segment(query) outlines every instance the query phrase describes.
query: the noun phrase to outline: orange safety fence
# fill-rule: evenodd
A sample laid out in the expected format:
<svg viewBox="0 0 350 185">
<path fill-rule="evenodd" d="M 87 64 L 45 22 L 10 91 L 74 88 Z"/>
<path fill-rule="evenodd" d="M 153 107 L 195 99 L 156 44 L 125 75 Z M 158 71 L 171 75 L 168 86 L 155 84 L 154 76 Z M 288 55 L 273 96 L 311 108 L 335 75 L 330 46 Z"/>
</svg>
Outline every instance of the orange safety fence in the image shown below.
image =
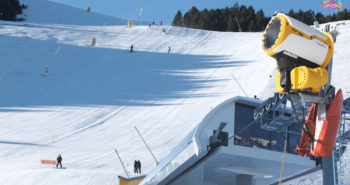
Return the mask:
<svg viewBox="0 0 350 185">
<path fill-rule="evenodd" d="M 57 162 L 54 160 L 43 160 L 42 158 L 41 163 L 42 164 L 55 165 L 56 165 Z"/>
</svg>

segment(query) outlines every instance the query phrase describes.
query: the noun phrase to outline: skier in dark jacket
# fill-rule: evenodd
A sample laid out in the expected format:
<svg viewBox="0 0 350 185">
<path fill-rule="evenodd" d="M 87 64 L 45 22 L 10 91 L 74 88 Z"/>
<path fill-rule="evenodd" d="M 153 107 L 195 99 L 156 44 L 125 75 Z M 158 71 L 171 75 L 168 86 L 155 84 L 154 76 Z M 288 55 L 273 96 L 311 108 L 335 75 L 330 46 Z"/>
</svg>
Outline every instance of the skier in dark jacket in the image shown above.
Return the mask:
<svg viewBox="0 0 350 185">
<path fill-rule="evenodd" d="M 138 173 L 138 163 L 136 159 L 134 162 L 134 173 Z"/>
<path fill-rule="evenodd" d="M 130 48 L 130 52 L 133 52 L 133 43 Z"/>
<path fill-rule="evenodd" d="M 141 164 L 140 160 L 137 161 L 138 165 L 138 171 L 141 175 Z"/>
<path fill-rule="evenodd" d="M 62 158 L 60 153 L 57 158 L 57 162 L 56 167 L 57 169 L 59 164 L 61 169 L 62 167 Z"/>
</svg>

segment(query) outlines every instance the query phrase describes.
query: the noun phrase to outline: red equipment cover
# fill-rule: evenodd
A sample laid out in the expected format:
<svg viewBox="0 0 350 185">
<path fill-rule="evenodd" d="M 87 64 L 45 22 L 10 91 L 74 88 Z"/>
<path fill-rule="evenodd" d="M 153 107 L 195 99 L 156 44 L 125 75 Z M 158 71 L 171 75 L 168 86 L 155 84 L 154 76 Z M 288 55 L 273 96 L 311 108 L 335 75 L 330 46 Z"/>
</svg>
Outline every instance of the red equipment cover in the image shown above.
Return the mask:
<svg viewBox="0 0 350 185">
<path fill-rule="evenodd" d="M 311 134 L 314 137 L 316 125 L 317 111 L 317 106 L 316 104 L 312 104 L 312 106 L 310 107 L 308 115 L 306 120 L 305 123 Z M 300 147 L 297 149 L 299 149 L 298 154 L 302 156 L 310 156 L 310 151 L 312 147 L 312 141 L 304 131 L 302 131 L 301 141 L 300 142 Z"/>
<path fill-rule="evenodd" d="M 324 157 L 330 157 L 335 144 L 339 126 L 341 115 L 343 103 L 343 95 L 341 90 L 338 90 L 338 91 L 335 97 L 329 107 L 327 113 L 326 120 L 323 122 L 322 129 L 320 133 L 319 138 L 314 138 L 318 141 L 312 153 L 313 156 Z"/>
</svg>

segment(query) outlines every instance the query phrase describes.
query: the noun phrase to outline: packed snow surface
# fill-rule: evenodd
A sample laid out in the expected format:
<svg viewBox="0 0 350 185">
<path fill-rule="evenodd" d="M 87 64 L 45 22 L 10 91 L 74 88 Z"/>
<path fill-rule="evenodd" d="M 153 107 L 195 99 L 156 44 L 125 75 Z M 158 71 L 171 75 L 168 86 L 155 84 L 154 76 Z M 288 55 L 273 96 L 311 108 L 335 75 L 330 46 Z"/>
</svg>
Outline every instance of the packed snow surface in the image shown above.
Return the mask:
<svg viewBox="0 0 350 185">
<path fill-rule="evenodd" d="M 0 185 L 66 185 L 87 184 L 92 185 L 117 184 L 117 175 L 126 175 L 114 150 L 117 149 L 128 171 L 133 176 L 133 160 L 141 160 L 143 173 L 147 174 L 156 165 L 154 160 L 134 128 L 138 128 L 158 160 L 164 158 L 180 140 L 188 134 L 203 118 L 210 110 L 225 100 L 238 95 L 252 97 L 256 95 L 262 99 L 273 96 L 274 87 L 275 61 L 261 50 L 261 33 L 237 33 L 208 31 L 171 27 L 161 27 L 135 26 L 127 29 L 126 21 L 101 15 L 91 14 L 86 12 L 43 0 L 32 1 L 26 0 L 29 7 L 24 13 L 28 21 L 13 23 L 0 21 L 0 170 Z M 350 21 L 344 25 L 338 26 L 339 34 L 335 48 L 332 81 L 337 88 L 342 88 L 345 93 L 345 97 L 349 97 L 350 85 L 348 81 L 350 67 L 348 63 L 350 35 Z M 64 169 L 53 169 L 53 166 L 40 164 L 41 159 L 55 160 L 58 154 L 62 154 Z M 90 47 L 92 37 L 96 38 L 96 47 Z M 49 70 L 48 76 L 43 76 L 46 66 Z M 135 52 L 130 53 L 129 48 L 133 44 Z"/>
</svg>

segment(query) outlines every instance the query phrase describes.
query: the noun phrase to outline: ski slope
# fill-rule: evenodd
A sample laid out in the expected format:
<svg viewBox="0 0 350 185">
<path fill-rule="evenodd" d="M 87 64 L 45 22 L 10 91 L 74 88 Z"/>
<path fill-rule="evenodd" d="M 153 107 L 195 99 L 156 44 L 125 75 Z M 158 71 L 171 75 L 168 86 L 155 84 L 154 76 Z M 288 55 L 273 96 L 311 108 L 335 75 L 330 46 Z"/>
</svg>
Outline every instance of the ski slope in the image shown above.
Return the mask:
<svg viewBox="0 0 350 185">
<path fill-rule="evenodd" d="M 147 173 L 155 166 L 155 162 L 135 130 L 135 125 L 142 134 L 158 160 L 164 158 L 204 117 L 210 110 L 223 101 L 234 96 L 257 96 L 263 99 L 273 95 L 274 79 L 275 61 L 261 50 L 261 33 L 232 33 L 207 31 L 172 27 L 158 27 L 138 26 L 127 28 L 125 20 L 94 14 L 89 14 L 84 11 L 43 0 L 29 1 L 22 1 L 30 7 L 24 12 L 28 21 L 15 23 L 0 21 L 0 28 L 0 122 L 0 185 L 54 185 L 63 184 L 67 185 L 86 184 L 92 185 L 117 184 L 117 175 L 126 176 L 114 150 L 116 147 L 128 171 L 133 176 L 133 160 L 141 160 L 143 173 Z M 348 81 L 350 66 L 347 61 L 350 51 L 346 48 L 350 38 L 350 21 L 338 27 L 340 33 L 335 46 L 334 61 L 332 81 L 335 86 L 349 93 L 350 85 Z M 58 153 L 62 153 L 64 170 L 54 169 L 50 166 L 40 164 L 41 159 L 56 159 Z M 42 77 L 45 67 L 50 68 L 48 77 Z M 89 46 L 93 37 L 97 40 L 95 48 Z M 129 47 L 133 43 L 135 52 L 129 54 Z M 167 53 L 170 45 L 171 52 Z M 346 99 L 350 95 L 345 93 Z"/>
</svg>

